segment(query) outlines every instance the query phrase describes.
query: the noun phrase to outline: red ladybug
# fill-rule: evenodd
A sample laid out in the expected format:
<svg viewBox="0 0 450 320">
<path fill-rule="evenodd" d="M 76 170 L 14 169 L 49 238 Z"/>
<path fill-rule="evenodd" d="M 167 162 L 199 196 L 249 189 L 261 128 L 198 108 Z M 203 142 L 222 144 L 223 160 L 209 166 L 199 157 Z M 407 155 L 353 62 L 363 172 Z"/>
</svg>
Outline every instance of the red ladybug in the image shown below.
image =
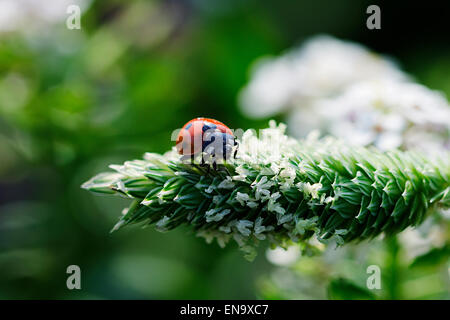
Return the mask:
<svg viewBox="0 0 450 320">
<path fill-rule="evenodd" d="M 194 158 L 198 154 L 203 153 L 202 162 L 203 164 L 205 162 L 205 158 L 211 160 L 214 165 L 219 160 L 224 160 L 229 159 L 234 147 L 238 145 L 232 131 L 223 123 L 213 119 L 199 117 L 186 123 L 181 130 L 176 141 L 176 146 L 178 153 L 186 157 Z M 233 156 L 236 157 L 237 148 L 236 148 Z"/>
</svg>

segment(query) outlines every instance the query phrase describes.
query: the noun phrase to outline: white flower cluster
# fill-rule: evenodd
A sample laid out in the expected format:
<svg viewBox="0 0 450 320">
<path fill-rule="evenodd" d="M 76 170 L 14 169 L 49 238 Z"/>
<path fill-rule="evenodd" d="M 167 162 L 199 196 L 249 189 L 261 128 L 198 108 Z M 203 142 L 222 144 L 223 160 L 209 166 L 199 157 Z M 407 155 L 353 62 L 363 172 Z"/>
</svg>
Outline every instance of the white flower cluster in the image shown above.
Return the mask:
<svg viewBox="0 0 450 320">
<path fill-rule="evenodd" d="M 317 226 L 318 217 L 294 220 L 293 214 L 288 214 L 284 205 L 279 202 L 281 198 L 281 191 L 294 188 L 303 193 L 306 200 L 311 203 L 329 203 L 334 199 L 321 192 L 322 183 L 294 183 L 297 171 L 306 175 L 306 170 L 295 166 L 288 161 L 299 149 L 299 142 L 285 134 L 286 127 L 283 123 L 278 125 L 272 120 L 269 128 L 261 130 L 258 135 L 252 130 L 246 131 L 241 140 L 238 159 L 229 159 L 238 174 L 232 177 L 228 176 L 216 185 L 199 185 L 206 193 L 210 194 L 220 188 L 233 189 L 240 180 L 248 183 L 249 190 L 245 192 L 239 188 L 230 201 L 235 201 L 242 207 L 251 210 L 262 205 L 262 210 L 273 214 L 276 219 L 275 225 L 264 224 L 264 219 L 260 216 L 253 220 L 242 218 L 233 219 L 216 229 L 198 231 L 198 236 L 203 237 L 209 242 L 215 239 L 223 247 L 230 239 L 234 239 L 243 251 L 247 252 L 247 258 L 251 259 L 255 253 L 254 248 L 247 243 L 249 239 L 263 240 L 267 239 L 274 244 L 284 246 L 276 237 L 275 226 L 285 229 L 290 239 L 295 242 L 309 230 L 318 231 Z M 217 207 L 206 212 L 205 217 L 207 222 L 219 222 L 230 213 L 230 209 L 223 209 L 219 204 L 221 200 L 220 195 L 215 195 L 212 203 L 218 203 Z M 317 135 L 312 134 L 304 143 L 313 144 L 317 139 Z M 338 229 L 332 238 L 338 243 L 342 243 Z M 330 145 L 324 143 L 324 148 L 329 149 Z M 316 148 L 318 152 L 324 152 L 320 148 Z M 323 242 L 328 242 L 324 239 L 318 239 Z"/>
<path fill-rule="evenodd" d="M 269 165 L 269 168 L 262 168 L 262 170 L 266 170 L 271 173 L 278 172 L 280 168 L 277 163 L 284 159 L 294 155 L 294 148 L 298 146 L 298 141 L 285 135 L 286 125 L 281 123 L 277 126 L 276 121 L 272 120 L 269 123 L 269 128 L 264 129 L 259 132 L 260 137 L 254 130 L 248 130 L 244 132 L 239 149 L 239 156 L 242 160 L 241 162 L 245 163 L 265 165 Z M 244 174 L 246 170 L 239 166 L 238 165 L 236 171 Z M 240 179 L 236 177 L 235 179 Z"/>
<path fill-rule="evenodd" d="M 288 111 L 287 123 L 292 134 L 300 138 L 313 129 L 319 129 L 356 145 L 374 145 L 383 151 L 399 147 L 405 149 L 415 148 L 428 152 L 436 152 L 450 148 L 450 107 L 446 99 L 442 94 L 415 83 L 391 61 L 387 58 L 376 54 L 357 44 L 342 41 L 326 36 L 319 36 L 308 41 L 301 47 L 290 51 L 278 58 L 264 59 L 255 65 L 251 80 L 240 94 L 240 104 L 245 114 L 251 117 L 266 117 Z"/>
</svg>

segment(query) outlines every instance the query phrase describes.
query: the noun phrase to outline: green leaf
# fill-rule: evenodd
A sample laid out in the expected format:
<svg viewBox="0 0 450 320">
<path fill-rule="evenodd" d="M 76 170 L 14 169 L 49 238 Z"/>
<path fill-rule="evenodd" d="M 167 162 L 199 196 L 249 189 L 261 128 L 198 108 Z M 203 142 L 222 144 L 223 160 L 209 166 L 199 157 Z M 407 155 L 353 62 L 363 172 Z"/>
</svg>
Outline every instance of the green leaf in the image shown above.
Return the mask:
<svg viewBox="0 0 450 320">
<path fill-rule="evenodd" d="M 350 281 L 346 279 L 342 278 L 338 278 L 330 281 L 329 286 L 328 284 L 327 290 L 328 298 L 332 300 L 373 300 L 377 297 L 369 290 L 357 285 Z"/>
<path fill-rule="evenodd" d="M 448 262 L 450 258 L 450 242 L 441 247 L 432 249 L 426 253 L 415 258 L 409 267 L 421 267 L 436 266 Z"/>
</svg>

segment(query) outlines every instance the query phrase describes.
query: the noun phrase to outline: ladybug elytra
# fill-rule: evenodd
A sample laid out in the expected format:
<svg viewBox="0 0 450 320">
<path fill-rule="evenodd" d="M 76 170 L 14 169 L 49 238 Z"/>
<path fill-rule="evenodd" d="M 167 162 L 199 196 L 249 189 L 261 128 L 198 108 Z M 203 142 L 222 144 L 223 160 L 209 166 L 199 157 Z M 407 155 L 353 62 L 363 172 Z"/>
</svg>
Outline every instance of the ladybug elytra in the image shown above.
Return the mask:
<svg viewBox="0 0 450 320">
<path fill-rule="evenodd" d="M 204 164 L 207 159 L 215 165 L 218 161 L 226 160 L 230 158 L 234 148 L 234 157 L 236 156 L 237 148 L 235 148 L 238 144 L 233 133 L 226 125 L 219 121 L 212 119 L 199 117 L 187 122 L 182 128 L 178 135 L 176 142 L 176 147 L 179 154 L 192 159 L 198 154 L 202 153 L 202 162 Z"/>
</svg>

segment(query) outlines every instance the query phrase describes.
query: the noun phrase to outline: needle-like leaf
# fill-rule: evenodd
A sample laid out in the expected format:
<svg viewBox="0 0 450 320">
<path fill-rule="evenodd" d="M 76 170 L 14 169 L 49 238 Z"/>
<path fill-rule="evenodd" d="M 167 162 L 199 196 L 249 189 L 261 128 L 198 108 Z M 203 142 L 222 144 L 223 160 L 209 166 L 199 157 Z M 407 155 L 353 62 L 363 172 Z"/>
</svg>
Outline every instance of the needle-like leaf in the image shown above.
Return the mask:
<svg viewBox="0 0 450 320">
<path fill-rule="evenodd" d="M 284 125 L 277 126 L 272 122 L 271 127 L 261 131 L 259 138 L 250 130 L 242 136 L 238 157 L 218 166 L 216 170 L 182 162 L 174 150 L 162 155 L 146 153 L 143 160 L 126 161 L 123 165 L 110 167 L 116 172 L 99 174 L 84 184 L 83 188 L 94 192 L 121 195 L 135 200 L 120 219 L 114 230 L 130 224 L 155 225 L 158 230 L 166 231 L 183 224 L 191 227 L 197 234 L 206 238 L 209 243 L 215 238 L 222 247 L 233 238 L 251 259 L 254 255 L 254 248 L 258 241 L 267 239 L 274 245 L 286 246 L 291 241 L 306 244 L 314 236 L 320 241 L 326 243 L 333 239 L 338 245 L 375 237 L 381 234 L 392 235 L 408 227 L 419 225 L 430 211 L 450 205 L 450 158 L 431 160 L 415 153 L 395 151 L 382 153 L 374 149 L 349 146 L 342 142 L 331 138 L 318 139 L 313 137 L 300 141 L 290 138 L 284 134 Z"/>
</svg>

